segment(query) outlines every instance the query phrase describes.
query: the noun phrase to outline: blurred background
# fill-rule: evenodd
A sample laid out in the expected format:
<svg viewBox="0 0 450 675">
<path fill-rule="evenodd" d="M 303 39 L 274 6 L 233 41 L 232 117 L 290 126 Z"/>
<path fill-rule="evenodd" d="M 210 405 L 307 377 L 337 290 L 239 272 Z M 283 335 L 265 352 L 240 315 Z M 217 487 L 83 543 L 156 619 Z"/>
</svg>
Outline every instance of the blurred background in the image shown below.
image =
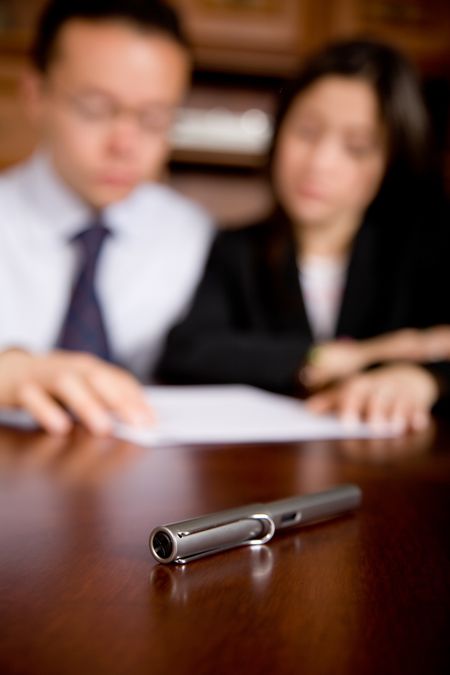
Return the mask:
<svg viewBox="0 0 450 675">
<path fill-rule="evenodd" d="M 173 133 L 173 155 L 167 180 L 183 192 L 209 208 L 223 224 L 229 226 L 258 216 L 267 208 L 269 197 L 264 178 L 264 157 L 271 131 L 271 118 L 277 93 L 306 56 L 329 41 L 342 37 L 362 35 L 380 38 L 402 49 L 414 63 L 421 77 L 435 132 L 439 163 L 447 189 L 450 194 L 450 0 L 171 0 L 182 16 L 195 53 L 193 86 Z M 20 102 L 20 75 L 26 61 L 32 27 L 45 0 L 0 0 L 0 169 L 27 156 L 35 141 Z"/>
</svg>

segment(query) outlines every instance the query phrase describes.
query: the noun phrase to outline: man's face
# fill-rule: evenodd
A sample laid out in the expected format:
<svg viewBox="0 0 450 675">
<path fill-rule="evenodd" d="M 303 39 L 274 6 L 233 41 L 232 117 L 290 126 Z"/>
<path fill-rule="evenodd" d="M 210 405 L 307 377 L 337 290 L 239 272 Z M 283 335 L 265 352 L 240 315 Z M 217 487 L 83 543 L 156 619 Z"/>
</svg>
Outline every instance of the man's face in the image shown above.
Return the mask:
<svg viewBox="0 0 450 675">
<path fill-rule="evenodd" d="M 100 208 L 125 198 L 142 180 L 158 178 L 168 154 L 168 135 L 174 114 L 184 95 L 189 73 L 189 58 L 187 52 L 173 40 L 160 33 L 150 33 L 117 21 L 93 22 L 72 19 L 62 29 L 58 39 L 54 57 L 45 75 L 34 80 L 33 108 L 44 146 L 49 152 L 55 168 L 69 186 L 92 207 Z"/>
</svg>

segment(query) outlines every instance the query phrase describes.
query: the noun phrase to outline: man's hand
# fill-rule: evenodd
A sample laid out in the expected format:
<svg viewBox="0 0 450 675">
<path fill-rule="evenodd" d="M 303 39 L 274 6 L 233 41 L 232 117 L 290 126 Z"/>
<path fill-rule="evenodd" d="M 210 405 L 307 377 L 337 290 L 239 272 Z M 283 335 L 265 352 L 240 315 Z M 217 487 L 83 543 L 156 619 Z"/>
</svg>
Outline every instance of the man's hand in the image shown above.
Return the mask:
<svg viewBox="0 0 450 675">
<path fill-rule="evenodd" d="M 311 410 L 319 413 L 334 412 L 347 422 L 367 421 L 376 431 L 388 427 L 400 432 L 423 429 L 428 425 L 430 418 L 430 410 L 438 396 L 438 386 L 436 380 L 424 369 L 415 365 L 400 364 L 381 367 L 375 370 L 354 376 L 343 383 L 336 385 L 325 391 L 311 397 L 307 403 Z"/>
<path fill-rule="evenodd" d="M 112 414 L 128 424 L 150 424 L 154 419 L 151 409 L 145 399 L 141 386 L 130 374 L 91 355 L 76 352 L 54 351 L 44 355 L 36 355 L 16 349 L 11 349 L 0 354 L 0 406 L 19 407 L 28 411 L 48 432 L 64 434 L 70 431 L 74 417 L 94 434 L 103 435 L 112 432 Z"/>
</svg>

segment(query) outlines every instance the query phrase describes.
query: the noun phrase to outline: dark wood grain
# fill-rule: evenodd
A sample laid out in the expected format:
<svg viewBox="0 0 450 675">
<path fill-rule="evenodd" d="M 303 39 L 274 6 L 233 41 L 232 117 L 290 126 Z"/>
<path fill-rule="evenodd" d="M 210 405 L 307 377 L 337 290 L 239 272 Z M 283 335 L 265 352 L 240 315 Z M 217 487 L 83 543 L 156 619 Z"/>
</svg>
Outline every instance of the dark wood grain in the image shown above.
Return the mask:
<svg viewBox="0 0 450 675">
<path fill-rule="evenodd" d="M 350 441 L 238 447 L 144 449 L 120 441 L 92 439 L 80 431 L 67 440 L 2 430 L 0 434 L 0 668 L 1 675 L 160 674 L 296 673 L 317 674 L 429 674 L 450 672 L 450 430 L 442 424 L 437 431 L 396 441 Z M 363 487 L 364 503 L 360 513 L 279 536 L 270 545 L 256 549 L 237 549 L 181 568 L 155 565 L 147 548 L 148 533 L 156 525 L 228 507 L 323 489 L 349 480 Z"/>
</svg>

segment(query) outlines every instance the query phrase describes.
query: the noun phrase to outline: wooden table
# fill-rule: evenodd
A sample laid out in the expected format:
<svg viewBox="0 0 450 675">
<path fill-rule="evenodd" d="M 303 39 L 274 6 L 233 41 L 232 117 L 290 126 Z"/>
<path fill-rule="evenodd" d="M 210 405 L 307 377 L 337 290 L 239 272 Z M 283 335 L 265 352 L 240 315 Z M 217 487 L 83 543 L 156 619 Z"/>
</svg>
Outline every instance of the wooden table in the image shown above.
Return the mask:
<svg viewBox="0 0 450 675">
<path fill-rule="evenodd" d="M 146 449 L 120 441 L 94 439 L 79 430 L 68 440 L 0 430 L 0 671 L 1 675 L 201 674 L 377 674 L 450 673 L 450 428 L 442 425 L 425 434 L 395 441 L 313 442 L 281 445 Z M 156 525 L 238 505 L 324 489 L 341 482 L 355 482 L 363 488 L 364 502 L 360 513 L 278 536 L 266 547 L 238 549 L 181 567 L 157 565 L 150 556 L 147 543 L 150 530 Z"/>
</svg>

